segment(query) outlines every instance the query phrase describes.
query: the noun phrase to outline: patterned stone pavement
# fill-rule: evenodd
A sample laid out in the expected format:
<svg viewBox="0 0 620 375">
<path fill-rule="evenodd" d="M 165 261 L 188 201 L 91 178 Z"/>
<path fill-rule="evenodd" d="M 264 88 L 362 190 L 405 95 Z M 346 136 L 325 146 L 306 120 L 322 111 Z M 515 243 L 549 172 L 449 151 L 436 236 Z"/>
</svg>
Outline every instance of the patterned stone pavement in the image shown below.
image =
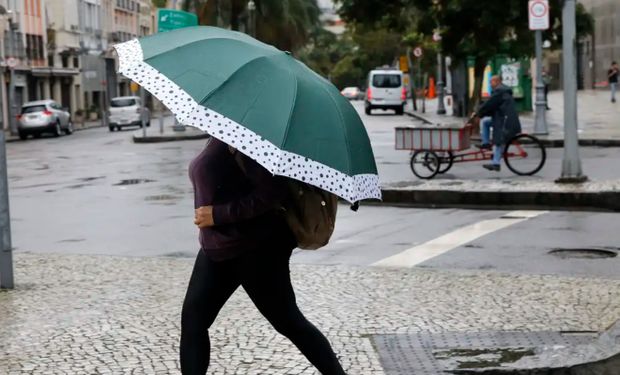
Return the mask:
<svg viewBox="0 0 620 375">
<path fill-rule="evenodd" d="M 16 290 L 0 292 L 0 374 L 178 374 L 178 349 L 180 308 L 193 259 L 58 255 L 39 255 L 16 253 Z M 384 374 L 368 335 L 396 333 L 495 330 L 536 331 L 540 330 L 601 331 L 620 317 L 620 281 L 613 280 L 473 272 L 438 271 L 421 268 L 407 269 L 364 268 L 347 266 L 319 266 L 293 264 L 291 270 L 300 308 L 330 339 L 349 374 Z M 225 306 L 212 328 L 212 374 L 317 374 L 310 365 L 286 339 L 277 334 L 252 306 L 247 296 L 240 288 Z"/>
</svg>

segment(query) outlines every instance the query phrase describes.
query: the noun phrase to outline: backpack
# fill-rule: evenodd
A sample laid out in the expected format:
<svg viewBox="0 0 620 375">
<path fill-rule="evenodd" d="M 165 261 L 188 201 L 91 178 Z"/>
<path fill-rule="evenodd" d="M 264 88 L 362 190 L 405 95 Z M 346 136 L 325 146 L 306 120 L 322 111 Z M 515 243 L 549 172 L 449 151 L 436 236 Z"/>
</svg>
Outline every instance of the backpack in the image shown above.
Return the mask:
<svg viewBox="0 0 620 375">
<path fill-rule="evenodd" d="M 302 249 L 309 250 L 315 250 L 327 245 L 334 230 L 338 203 L 338 199 L 336 195 L 308 184 L 289 178 L 284 177 L 289 195 L 282 200 L 282 211 L 288 225 L 297 240 L 297 246 Z M 245 169 L 241 153 L 231 150 L 234 154 L 235 161 L 245 174 Z"/>
</svg>

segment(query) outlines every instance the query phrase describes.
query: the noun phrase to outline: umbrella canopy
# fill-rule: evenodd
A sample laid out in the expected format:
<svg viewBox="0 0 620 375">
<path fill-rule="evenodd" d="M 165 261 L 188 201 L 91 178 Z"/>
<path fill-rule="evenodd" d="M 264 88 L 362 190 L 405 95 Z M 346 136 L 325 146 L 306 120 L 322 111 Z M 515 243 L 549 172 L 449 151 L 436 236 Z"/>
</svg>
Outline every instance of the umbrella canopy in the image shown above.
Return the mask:
<svg viewBox="0 0 620 375">
<path fill-rule="evenodd" d="M 197 26 L 157 34 L 115 45 L 119 58 L 119 72 L 141 85 L 170 109 L 181 123 L 197 127 L 237 149 L 273 173 L 302 181 L 331 192 L 351 202 L 381 197 L 375 161 L 368 136 L 360 117 L 352 106 L 331 83 L 285 52 L 258 41 L 245 34 L 213 27 Z"/>
</svg>

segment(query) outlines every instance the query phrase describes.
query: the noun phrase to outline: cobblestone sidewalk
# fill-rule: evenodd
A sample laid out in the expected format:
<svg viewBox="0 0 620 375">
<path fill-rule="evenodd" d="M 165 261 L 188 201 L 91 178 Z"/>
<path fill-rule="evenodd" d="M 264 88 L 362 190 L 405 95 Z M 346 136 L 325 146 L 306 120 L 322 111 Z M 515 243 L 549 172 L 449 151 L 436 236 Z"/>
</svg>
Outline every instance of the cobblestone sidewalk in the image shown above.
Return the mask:
<svg viewBox="0 0 620 375">
<path fill-rule="evenodd" d="M 16 290 L 0 292 L 0 374 L 178 374 L 178 348 L 180 308 L 193 260 L 165 258 L 128 258 L 96 256 L 38 255 L 16 253 Z M 419 268 L 397 270 L 340 266 L 294 265 L 290 266 L 301 310 L 328 336 L 349 374 L 384 374 L 368 335 L 395 333 L 496 330 L 602 330 L 620 317 L 620 281 L 610 280 L 503 274 L 484 272 L 449 272 Z M 257 312 L 243 291 L 239 290 L 221 312 L 212 329 L 212 365 L 210 374 L 316 374 L 311 366 L 286 339 L 277 334 Z"/>
</svg>

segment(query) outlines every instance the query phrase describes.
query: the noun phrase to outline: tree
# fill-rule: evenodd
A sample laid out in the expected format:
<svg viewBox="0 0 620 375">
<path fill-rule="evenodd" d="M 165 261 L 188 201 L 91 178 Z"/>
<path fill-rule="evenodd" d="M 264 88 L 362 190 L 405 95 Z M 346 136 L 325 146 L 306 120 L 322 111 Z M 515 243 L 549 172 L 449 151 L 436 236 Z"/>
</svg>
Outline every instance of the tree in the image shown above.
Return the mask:
<svg viewBox="0 0 620 375">
<path fill-rule="evenodd" d="M 526 0 L 483 1 L 477 0 L 397 0 L 386 2 L 379 0 L 339 0 L 341 16 L 348 21 L 352 22 L 370 24 L 381 22 L 396 31 L 403 32 L 412 27 L 403 18 L 403 9 L 407 9 L 415 14 L 412 31 L 430 36 L 437 29 L 442 37 L 440 48 L 445 55 L 449 55 L 457 61 L 473 57 L 475 75 L 474 92 L 470 105 L 476 105 L 480 98 L 484 70 L 489 60 L 497 54 L 506 54 L 515 58 L 532 56 L 534 52 L 534 33 L 528 29 L 528 12 Z M 561 18 L 562 0 L 550 0 L 550 15 L 552 28 L 544 34 L 545 39 L 550 40 L 553 46 L 561 45 Z M 592 33 L 594 20 L 579 3 L 577 9 L 577 36 L 581 37 Z"/>
<path fill-rule="evenodd" d="M 311 32 L 319 23 L 319 11 L 316 0 L 254 0 L 256 7 L 256 37 L 263 42 L 274 45 L 283 50 L 296 51 L 308 41 Z M 247 30 L 248 17 L 247 0 L 185 0 L 182 8 L 187 11 L 194 11 L 198 17 L 200 25 L 217 25 L 223 27 L 229 27 L 234 30 Z"/>
<path fill-rule="evenodd" d="M 167 0 L 152 0 L 152 4 L 157 8 L 162 8 L 166 7 L 167 3 Z"/>
</svg>

